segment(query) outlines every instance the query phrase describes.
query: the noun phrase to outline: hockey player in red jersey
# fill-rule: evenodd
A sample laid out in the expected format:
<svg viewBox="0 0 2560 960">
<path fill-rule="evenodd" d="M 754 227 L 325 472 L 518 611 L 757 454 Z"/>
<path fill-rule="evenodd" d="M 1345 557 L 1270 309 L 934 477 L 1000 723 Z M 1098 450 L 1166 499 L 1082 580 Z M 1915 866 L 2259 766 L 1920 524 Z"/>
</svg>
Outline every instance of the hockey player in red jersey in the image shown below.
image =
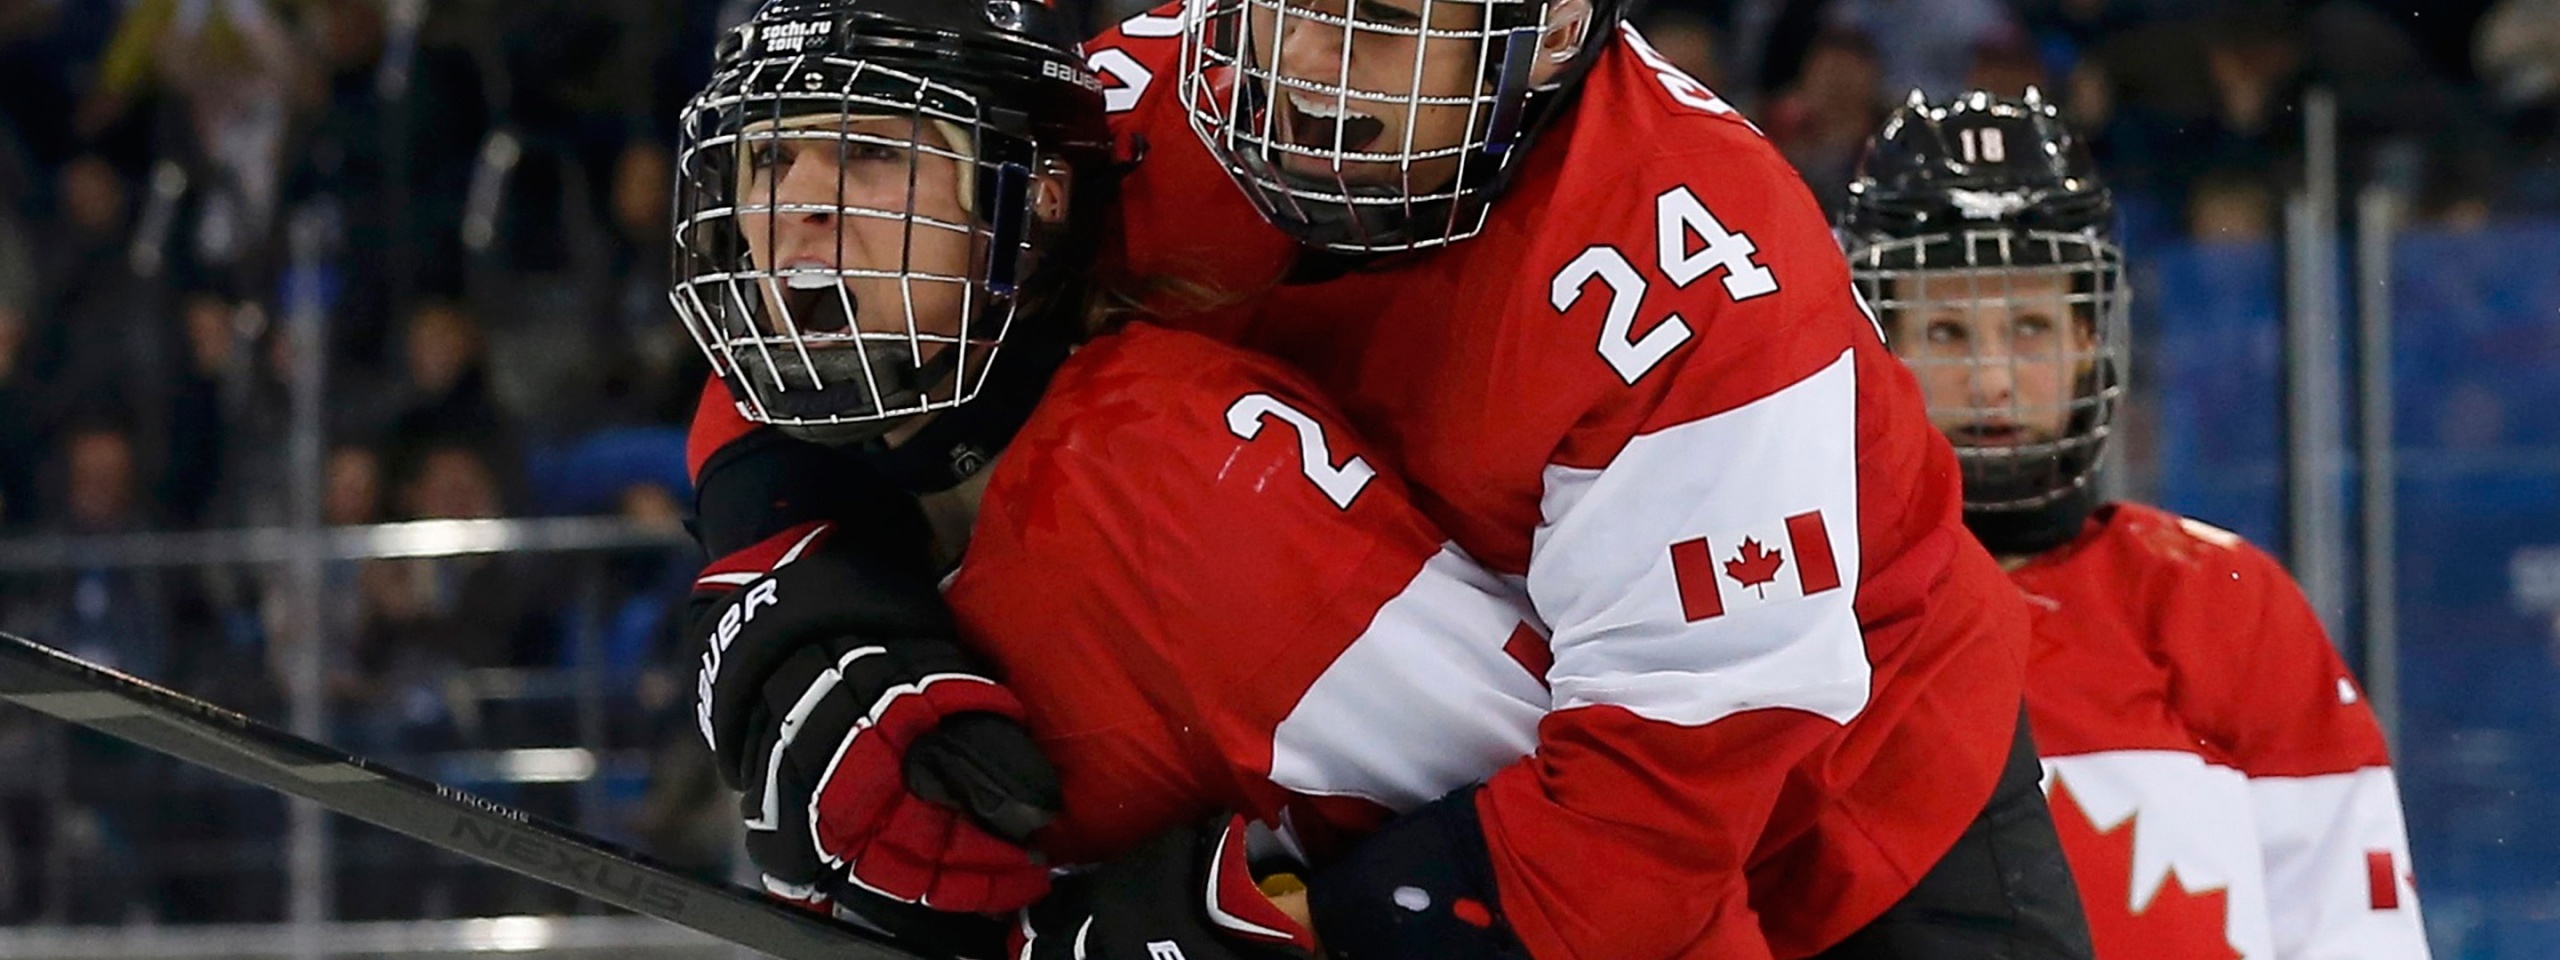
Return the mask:
<svg viewBox="0 0 2560 960">
<path fill-rule="evenodd" d="M 2065 882 L 2043 806 L 2002 776 L 2034 765 L 2018 729 L 2025 613 L 1993 562 L 1961 529 L 1958 469 L 1908 374 L 1880 344 L 1815 202 L 1776 151 L 1724 101 L 1652 52 L 1609 0 L 1188 0 L 1137 16 L 1088 46 L 1124 150 L 1140 158 L 1122 187 L 1122 267 L 1221 294 L 1229 303 L 1172 322 L 1288 359 L 1338 402 L 1460 550 L 1516 585 L 1533 609 L 1552 699 L 1532 756 L 1404 817 L 1362 848 L 1371 884 L 1417 891 L 1411 911 L 1329 904 L 1323 883 L 1310 890 L 1319 940 L 1338 928 L 1407 930 L 1397 957 L 1458 943 L 1538 957 L 2071 956 L 2082 950 L 2075 905 L 2045 903 Z M 1463 864 L 1459 880 L 1433 872 L 1431 862 Z"/>
<path fill-rule="evenodd" d="M 1528 755 L 1476 783 L 1435 781 L 1448 747 L 1435 736 L 1359 737 L 1375 706 L 1430 702 L 1383 670 L 1344 671 L 1304 715 L 1358 749 L 1288 756 L 1337 783 L 1314 792 L 1409 810 L 1316 875 L 1306 895 L 1316 936 L 1333 955 L 1843 957 L 2084 956 L 2086 944 L 2019 720 L 2024 607 L 1959 523 L 1957 469 L 1906 372 L 1882 348 L 1812 201 L 1775 153 L 1724 104 L 1616 25 L 1616 2 L 1366 0 L 1352 8 L 1245 0 L 1144 16 L 1091 50 L 1131 173 L 1121 205 L 1123 269 L 1243 301 L 1181 322 L 1294 361 L 1380 446 L 1360 462 L 1406 475 L 1420 510 L 1529 615 L 1503 645 L 1549 686 Z M 929 878 L 996 863 L 1023 791 L 960 819 L 932 799 L 1010 742 L 958 736 L 928 713 L 826 773 L 888 826 L 852 833 Z M 1197 869 L 1138 859 L 1025 918 L 1034 952 L 1091 943 L 1095 956 L 1136 956 L 1169 941 L 1192 957 L 1254 955 L 1273 926 L 1192 910 Z M 708 404 L 702 421 L 705 528 L 732 498 L 713 494 L 744 422 L 762 418 L 835 443 L 863 442 L 898 474 L 943 478 L 990 449 L 949 440 L 984 404 L 944 411 L 909 439 L 750 398 L 745 412 Z M 1300 432 L 1304 474 L 1340 488 L 1349 468 Z M 1182 600 L 1227 571 L 1196 564 L 1152 588 Z M 751 587 L 727 605 L 741 637 L 758 607 Z M 1151 695 L 1195 697 L 1176 674 L 1145 679 Z M 777 499 L 749 484 L 734 501 L 761 510 Z M 713 632 L 714 647 L 789 648 Z M 789 729 L 791 705 L 774 704 L 762 726 Z M 711 669 L 711 699 L 741 671 Z M 1223 832 L 1196 846 L 1222 864 Z"/>
<path fill-rule="evenodd" d="M 988 943 L 970 914 L 1024 905 L 1049 886 L 1045 865 L 1118 861 L 1045 901 L 1043 916 L 1113 903 L 1117 878 L 1164 864 L 1190 870 L 1197 822 L 1243 887 L 1222 901 L 1217 883 L 1145 902 L 1203 929 L 1217 916 L 1297 926 L 1250 885 L 1244 857 L 1221 855 L 1249 819 L 1298 860 L 1322 867 L 1382 822 L 1527 754 L 1547 705 L 1523 596 L 1452 549 L 1304 379 L 1269 360 L 1199 336 L 1137 325 L 1083 344 L 1089 235 L 1107 191 L 1100 96 L 1053 11 L 1022 7 L 1002 19 L 932 0 L 817 0 L 771 5 L 723 42 L 716 78 L 683 114 L 674 306 L 720 373 L 701 420 L 707 427 L 698 451 L 699 534 L 717 558 L 698 580 L 699 723 L 741 805 L 749 849 L 771 892 L 959 949 Z M 934 561 L 965 557 L 936 590 Z M 1123 856 L 1151 839 L 1172 857 Z"/>
<path fill-rule="evenodd" d="M 2058 828 L 2070 856 L 2101 960 L 2421 959 L 2427 957 L 2396 788 L 2378 725 L 2299 591 L 2277 562 L 2230 533 L 2138 503 L 2100 503 L 2090 486 L 2119 401 L 2125 288 L 2107 192 L 2057 110 L 2032 94 L 2020 102 L 1973 94 L 1939 106 L 1915 98 L 1889 118 L 1867 153 L 1841 223 L 1853 269 L 1896 351 L 1918 374 L 1934 420 L 1956 444 L 1964 469 L 1967 520 L 2029 599 L 2035 632 L 2026 696 Z"/>
</svg>

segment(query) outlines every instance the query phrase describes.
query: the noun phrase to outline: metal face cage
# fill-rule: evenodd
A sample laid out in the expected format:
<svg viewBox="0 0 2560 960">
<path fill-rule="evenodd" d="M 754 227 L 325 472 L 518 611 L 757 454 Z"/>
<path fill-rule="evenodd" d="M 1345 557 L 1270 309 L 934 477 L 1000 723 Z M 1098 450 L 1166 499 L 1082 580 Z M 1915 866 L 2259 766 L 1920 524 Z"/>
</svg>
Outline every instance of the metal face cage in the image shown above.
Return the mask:
<svg viewBox="0 0 2560 960">
<path fill-rule="evenodd" d="M 1185 7 L 1179 96 L 1194 130 L 1267 219 L 1308 243 L 1337 251 L 1378 253 L 1428 248 L 1471 237 L 1482 229 L 1493 193 L 1521 138 L 1531 67 L 1548 26 L 1549 4 L 1544 0 L 1195 0 Z"/>
<path fill-rule="evenodd" d="M 680 319 L 735 394 L 742 416 L 834 443 L 879 437 L 903 418 L 964 404 L 977 394 L 1015 316 L 1018 284 L 1036 258 L 1034 210 L 1063 211 L 1063 196 L 1034 197 L 1042 189 L 1065 190 L 1063 175 L 1035 188 L 1033 172 L 1061 169 L 1017 123 L 1002 123 L 968 90 L 878 62 L 824 54 L 749 59 L 721 72 L 684 110 L 677 164 L 672 302 Z"/>
<path fill-rule="evenodd" d="M 1963 469 L 1967 508 L 1980 511 L 2021 511 L 2047 506 L 2090 483 L 2124 389 L 2126 290 L 2121 249 L 2092 232 L 2070 233 L 1995 227 L 1847 244 L 1853 278 L 1885 331 L 1890 345 L 1921 381 L 1931 421 L 1951 438 Z"/>
</svg>

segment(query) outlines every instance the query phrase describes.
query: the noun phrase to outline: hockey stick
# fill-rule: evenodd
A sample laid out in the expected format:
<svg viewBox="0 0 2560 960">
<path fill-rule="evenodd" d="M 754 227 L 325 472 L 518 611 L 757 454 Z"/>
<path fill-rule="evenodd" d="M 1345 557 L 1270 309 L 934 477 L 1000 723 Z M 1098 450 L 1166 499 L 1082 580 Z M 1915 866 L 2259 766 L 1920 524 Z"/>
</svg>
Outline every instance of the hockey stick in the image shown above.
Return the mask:
<svg viewBox="0 0 2560 960">
<path fill-rule="evenodd" d="M 512 809 L 286 733 L 236 713 L 84 661 L 39 643 L 0 632 L 0 698 L 306 800 L 335 811 L 566 889 L 787 960 L 926 960 L 927 955 L 888 938 L 777 904 L 742 888 L 692 879 L 612 844 Z"/>
</svg>

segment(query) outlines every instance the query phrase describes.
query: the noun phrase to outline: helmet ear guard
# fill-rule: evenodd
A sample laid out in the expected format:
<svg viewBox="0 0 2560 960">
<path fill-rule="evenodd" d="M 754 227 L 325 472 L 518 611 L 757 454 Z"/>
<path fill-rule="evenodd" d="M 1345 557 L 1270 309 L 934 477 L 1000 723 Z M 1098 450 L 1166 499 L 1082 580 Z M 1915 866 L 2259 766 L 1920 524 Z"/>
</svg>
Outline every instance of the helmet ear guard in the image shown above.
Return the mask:
<svg viewBox="0 0 2560 960">
<path fill-rule="evenodd" d="M 1551 11 L 1564 11 L 1565 16 L 1548 15 L 1539 42 L 1549 63 L 1562 65 L 1596 56 L 1620 15 L 1616 5 L 1594 0 L 1556 0 L 1548 6 Z M 1550 44 L 1546 41 L 1566 31 L 1571 31 L 1558 42 Z"/>
</svg>

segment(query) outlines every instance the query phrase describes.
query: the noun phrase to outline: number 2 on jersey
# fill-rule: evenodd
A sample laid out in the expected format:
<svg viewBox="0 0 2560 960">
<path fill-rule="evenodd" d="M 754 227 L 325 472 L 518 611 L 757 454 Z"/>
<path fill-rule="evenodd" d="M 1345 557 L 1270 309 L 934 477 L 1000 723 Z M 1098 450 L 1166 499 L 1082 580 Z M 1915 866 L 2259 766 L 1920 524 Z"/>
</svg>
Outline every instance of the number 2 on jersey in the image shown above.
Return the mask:
<svg viewBox="0 0 2560 960">
<path fill-rule="evenodd" d="M 1597 350 L 1626 383 L 1633 385 L 1691 336 L 1691 328 L 1677 312 L 1669 313 L 1639 339 L 1633 329 L 1648 284 L 1642 274 L 1615 246 L 1592 245 L 1570 262 L 1551 281 L 1551 305 L 1561 315 L 1580 302 L 1586 285 L 1596 278 L 1608 289 L 1609 297 Z M 1780 287 L 1774 273 L 1753 259 L 1759 250 L 1747 236 L 1728 229 L 1683 185 L 1657 196 L 1657 255 L 1660 272 L 1679 289 L 1720 268 L 1725 291 L 1737 303 L 1776 292 Z M 1697 238 L 1697 250 L 1691 251 L 1691 237 Z"/>
<path fill-rule="evenodd" d="M 1304 473 L 1313 484 L 1341 509 L 1347 509 L 1358 495 L 1376 477 L 1376 471 L 1356 454 L 1338 467 L 1333 464 L 1322 425 L 1305 413 L 1268 394 L 1254 393 L 1243 396 L 1227 410 L 1226 419 L 1231 432 L 1241 439 L 1251 441 L 1259 435 L 1267 417 L 1289 424 L 1296 434 Z"/>
</svg>

